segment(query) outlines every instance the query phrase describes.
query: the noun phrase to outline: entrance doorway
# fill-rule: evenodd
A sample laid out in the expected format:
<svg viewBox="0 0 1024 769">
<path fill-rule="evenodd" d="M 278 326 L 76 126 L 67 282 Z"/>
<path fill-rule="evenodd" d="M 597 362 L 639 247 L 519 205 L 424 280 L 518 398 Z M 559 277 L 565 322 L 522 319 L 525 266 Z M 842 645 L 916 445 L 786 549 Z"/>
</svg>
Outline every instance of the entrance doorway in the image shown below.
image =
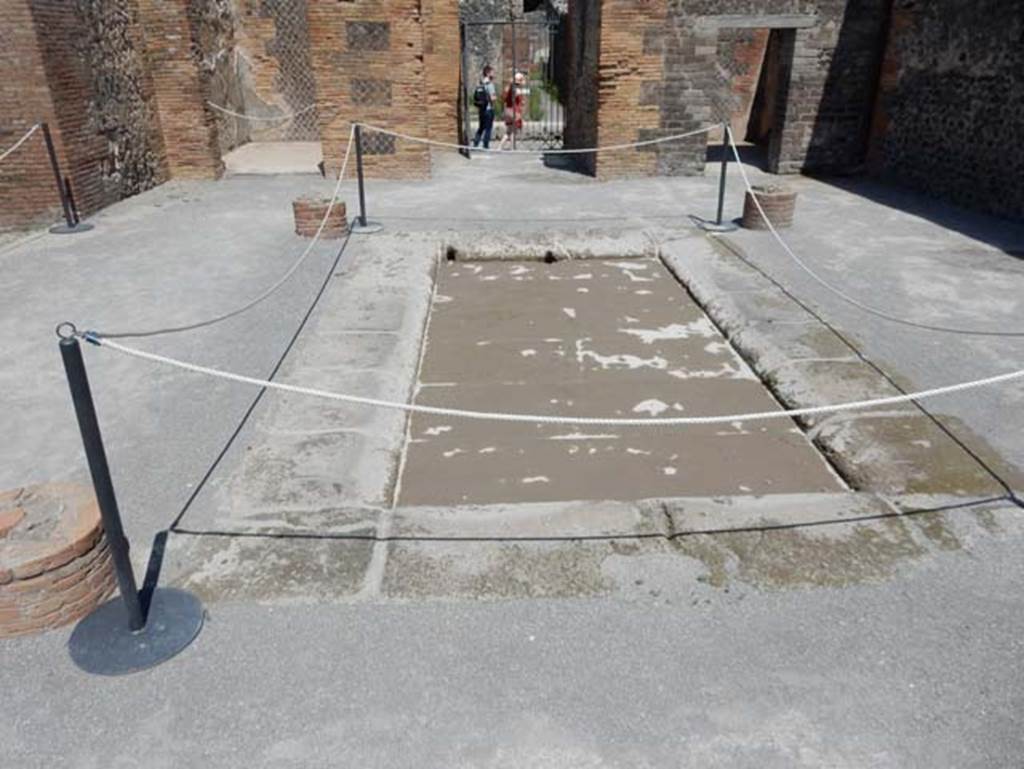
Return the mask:
<svg viewBox="0 0 1024 769">
<path fill-rule="evenodd" d="M 461 123 L 464 143 L 470 144 L 478 128 L 478 111 L 473 102 L 473 94 L 484 66 L 489 65 L 493 68 L 498 101 L 495 118 L 493 141 L 499 141 L 506 131 L 503 116 L 503 95 L 510 86 L 517 88 L 521 103 L 522 128 L 512 136 L 512 146 L 517 149 L 558 149 L 563 147 L 565 116 L 559 76 L 563 64 L 557 45 L 561 23 L 559 17 L 542 14 L 540 19 L 531 19 L 532 13 L 520 18 L 511 17 L 507 20 L 462 21 L 462 74 Z M 525 82 L 521 87 L 513 85 L 516 72 L 524 74 Z"/>
<path fill-rule="evenodd" d="M 753 16 L 742 21 L 731 18 L 718 29 L 717 63 L 721 84 L 721 118 L 727 121 L 744 162 L 774 173 L 778 173 L 787 94 L 797 28 L 814 24 L 813 20 L 800 17 L 781 17 L 777 26 L 774 18 Z M 719 132 L 709 135 L 708 162 L 718 161 L 727 149 Z"/>
</svg>

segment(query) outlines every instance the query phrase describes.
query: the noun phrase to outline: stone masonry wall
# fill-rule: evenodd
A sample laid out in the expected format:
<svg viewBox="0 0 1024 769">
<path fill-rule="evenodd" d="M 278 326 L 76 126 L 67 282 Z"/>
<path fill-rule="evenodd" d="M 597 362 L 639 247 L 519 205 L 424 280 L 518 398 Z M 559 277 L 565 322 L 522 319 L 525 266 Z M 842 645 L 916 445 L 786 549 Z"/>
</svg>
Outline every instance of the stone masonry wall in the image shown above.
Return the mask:
<svg viewBox="0 0 1024 769">
<path fill-rule="evenodd" d="M 721 32 L 738 27 L 766 27 L 769 21 L 757 23 L 750 19 L 786 16 L 814 20 L 806 29 L 795 24 L 782 37 L 785 68 L 781 78 L 782 97 L 769 152 L 771 169 L 782 173 L 806 170 L 838 170 L 857 166 L 863 158 L 887 8 L 886 0 L 614 0 L 604 0 L 602 9 L 598 131 L 601 144 L 627 142 L 690 131 L 730 117 L 735 105 L 728 71 L 719 66 Z M 644 173 L 687 174 L 703 172 L 706 137 L 701 137 L 631 152 L 601 155 L 596 169 L 599 177 Z"/>
<path fill-rule="evenodd" d="M 597 138 L 598 85 L 597 75 L 601 40 L 601 2 L 572 2 L 564 24 L 564 40 L 567 47 L 565 82 L 560 84 L 560 90 L 566 100 L 564 142 L 566 147 L 579 148 L 596 146 Z M 596 155 L 571 155 L 581 171 L 592 175 L 596 173 Z"/>
<path fill-rule="evenodd" d="M 98 179 L 101 189 L 85 198 L 94 204 L 87 209 L 92 210 L 156 186 L 168 178 L 162 132 L 157 118 L 153 81 L 145 62 L 145 40 L 134 0 L 77 0 L 79 14 L 84 23 L 77 40 L 78 53 L 87 64 L 91 82 L 87 119 L 88 132 L 101 136 L 105 146 Z"/>
<path fill-rule="evenodd" d="M 63 174 L 70 178 L 78 209 L 84 216 L 126 196 L 154 186 L 166 179 L 161 136 L 153 111 L 153 88 L 144 63 L 144 43 L 133 0 L 3 0 L 0 11 L 4 20 L 2 66 L 4 85 L 0 95 L 0 132 L 9 135 L 22 126 L 45 120 L 50 126 Z M 0 214 L 0 227 L 23 226 L 57 220 L 61 208 L 41 135 L 34 138 L 0 167 L 0 192 L 9 203 Z"/>
<path fill-rule="evenodd" d="M 953 202 L 1008 217 L 1024 220 L 1024 150 L 1020 141 L 1024 121 L 1024 3 L 1019 0 L 977 0 L 973 2 L 895 0 L 872 134 L 871 169 L 894 181 Z"/>
</svg>

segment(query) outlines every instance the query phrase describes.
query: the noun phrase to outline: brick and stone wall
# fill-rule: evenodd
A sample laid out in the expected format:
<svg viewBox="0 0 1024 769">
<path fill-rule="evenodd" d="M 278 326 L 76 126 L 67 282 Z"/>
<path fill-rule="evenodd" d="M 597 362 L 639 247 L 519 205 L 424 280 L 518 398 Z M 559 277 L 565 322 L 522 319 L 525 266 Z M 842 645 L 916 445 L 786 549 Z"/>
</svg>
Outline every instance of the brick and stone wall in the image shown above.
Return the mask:
<svg viewBox="0 0 1024 769">
<path fill-rule="evenodd" d="M 717 66 L 723 79 L 728 85 L 728 108 L 732 133 L 739 140 L 744 140 L 769 39 L 770 30 L 765 28 L 751 29 L 720 29 L 717 49 Z M 720 141 L 724 138 L 720 130 L 708 135 L 711 142 Z"/>
<path fill-rule="evenodd" d="M 7 149 L 36 122 L 45 121 L 56 127 L 56 116 L 33 20 L 27 0 L 0 0 L 0 148 Z M 37 133 L 0 164 L 0 229 L 56 221 L 60 211 L 60 204 L 48 162 L 41 132 Z M 66 156 L 59 132 L 55 137 L 59 157 L 66 163 Z"/>
<path fill-rule="evenodd" d="M 1024 149 L 1020 140 L 1024 123 L 1024 3 L 1018 1 L 980 0 L 971 3 L 937 0 L 926 2 L 895 0 L 872 134 L 871 169 L 894 181 L 957 203 L 1007 217 L 1024 219 Z"/>
<path fill-rule="evenodd" d="M 684 132 L 734 117 L 737 101 L 730 68 L 721 66 L 722 47 L 734 44 L 738 29 L 778 29 L 781 69 L 776 78 L 781 92 L 769 149 L 769 166 L 778 172 L 846 170 L 863 162 L 888 3 L 884 0 L 606 0 L 601 3 L 600 42 L 596 74 L 599 89 L 597 131 L 600 144 L 616 144 Z M 599 177 L 645 174 L 686 174 L 703 172 L 706 136 L 627 153 L 600 155 L 595 168 Z"/>
<path fill-rule="evenodd" d="M 152 78 L 158 113 L 166 149 L 166 163 L 173 178 L 210 179 L 219 177 L 223 172 L 215 119 L 207 104 L 209 89 L 198 65 L 188 0 L 137 0 L 144 29 L 147 49 L 147 62 Z"/>
<path fill-rule="evenodd" d="M 0 140 L 13 139 L 32 123 L 45 120 L 50 126 L 63 172 L 70 178 L 79 210 L 84 216 L 123 198 L 160 184 L 171 176 L 214 178 L 221 170 L 216 138 L 195 60 L 184 0 L 0 0 L 0 78 Z M 57 220 L 61 208 L 41 137 L 35 137 L 0 167 L 0 228 L 23 227 Z"/>
<path fill-rule="evenodd" d="M 223 114 L 218 120 L 230 125 L 230 131 L 246 131 L 246 138 L 256 141 L 315 141 L 319 139 L 317 111 L 306 109 L 316 101 L 316 87 L 312 68 L 306 0 L 192 0 L 193 8 L 199 10 L 225 5 L 230 16 L 231 35 L 217 42 L 227 46 L 204 53 L 218 65 L 217 74 L 228 82 L 219 83 L 226 96 L 233 91 L 236 98 L 228 98 L 237 105 L 231 108 L 243 114 L 270 118 L 292 113 L 300 113 L 292 120 L 280 122 L 239 120 Z M 207 13 L 207 21 L 225 16 L 224 11 L 214 16 Z"/>
</svg>

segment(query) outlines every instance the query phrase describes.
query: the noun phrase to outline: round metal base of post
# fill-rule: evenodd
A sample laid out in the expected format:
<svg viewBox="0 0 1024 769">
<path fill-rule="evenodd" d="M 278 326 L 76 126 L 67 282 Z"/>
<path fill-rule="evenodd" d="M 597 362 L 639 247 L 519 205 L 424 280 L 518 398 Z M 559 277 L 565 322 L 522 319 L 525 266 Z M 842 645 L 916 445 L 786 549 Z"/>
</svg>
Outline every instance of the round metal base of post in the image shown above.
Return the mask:
<svg viewBox="0 0 1024 769">
<path fill-rule="evenodd" d="M 94 225 L 86 222 L 81 222 L 70 226 L 65 223 L 54 225 L 48 231 L 53 234 L 75 234 L 92 230 L 94 229 Z"/>
<path fill-rule="evenodd" d="M 378 232 L 383 229 L 383 225 L 379 223 L 368 220 L 365 225 L 360 223 L 359 219 L 357 218 L 350 224 L 350 231 L 354 234 L 370 234 Z"/>
<path fill-rule="evenodd" d="M 716 233 L 736 232 L 739 228 L 736 223 L 729 221 L 724 221 L 720 224 L 715 222 L 704 220 L 696 220 L 697 227 L 707 232 Z"/>
<path fill-rule="evenodd" d="M 120 597 L 110 600 L 78 623 L 68 642 L 70 656 L 78 667 L 88 673 L 111 676 L 132 673 L 153 667 L 175 656 L 189 645 L 197 636 L 204 622 L 205 612 L 199 600 L 191 594 L 174 588 L 160 588 L 153 592 L 145 627 L 135 633 L 130 629 L 127 611 Z"/>
</svg>

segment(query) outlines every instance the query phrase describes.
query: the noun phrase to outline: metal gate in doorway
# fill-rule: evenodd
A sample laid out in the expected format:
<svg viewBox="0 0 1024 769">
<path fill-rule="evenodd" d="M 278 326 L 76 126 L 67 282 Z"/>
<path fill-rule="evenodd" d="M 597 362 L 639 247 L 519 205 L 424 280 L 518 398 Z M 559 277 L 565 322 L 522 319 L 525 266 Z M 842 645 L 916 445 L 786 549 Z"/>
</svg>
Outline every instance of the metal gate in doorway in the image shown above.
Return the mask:
<svg viewBox="0 0 1024 769">
<path fill-rule="evenodd" d="M 461 30 L 463 95 L 462 102 L 462 122 L 464 139 L 471 144 L 479 125 L 478 110 L 473 103 L 473 93 L 480 80 L 483 67 L 490 64 L 494 71 L 494 82 L 498 99 L 491 147 L 497 146 L 506 132 L 504 117 L 504 97 L 508 88 L 513 88 L 520 99 L 522 127 L 511 135 L 505 146 L 520 149 L 558 149 L 563 147 L 564 110 L 558 85 L 559 62 L 556 44 L 559 38 L 559 20 L 550 18 L 535 20 L 527 18 L 511 18 L 507 20 L 463 21 Z M 518 71 L 524 75 L 525 83 L 517 87 L 513 78 Z"/>
</svg>

